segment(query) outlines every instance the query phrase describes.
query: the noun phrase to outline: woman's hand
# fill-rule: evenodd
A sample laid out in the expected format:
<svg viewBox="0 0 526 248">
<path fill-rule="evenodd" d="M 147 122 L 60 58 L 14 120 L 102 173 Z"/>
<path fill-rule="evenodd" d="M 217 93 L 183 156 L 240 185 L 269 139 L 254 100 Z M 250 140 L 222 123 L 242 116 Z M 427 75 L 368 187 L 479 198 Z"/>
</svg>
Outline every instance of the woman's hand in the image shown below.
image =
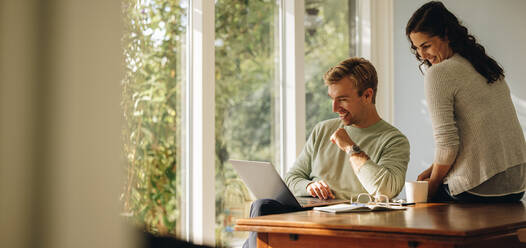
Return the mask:
<svg viewBox="0 0 526 248">
<path fill-rule="evenodd" d="M 449 171 L 451 167 L 451 165 L 436 164 L 432 164 L 431 166 L 420 174 L 417 179 L 419 181 L 428 181 L 428 199 L 432 199 L 438 190 L 443 181 L 444 177 L 446 176 Z"/>
<path fill-rule="evenodd" d="M 434 195 L 437 193 L 438 189 L 442 183 L 442 181 L 432 180 L 427 180 L 428 182 L 428 200 L 429 202 L 432 198 L 433 200 Z"/>
<path fill-rule="evenodd" d="M 425 170 L 417 177 L 417 181 L 429 181 L 430 177 L 431 177 L 431 173 L 433 168 L 433 163 L 429 168 Z"/>
</svg>

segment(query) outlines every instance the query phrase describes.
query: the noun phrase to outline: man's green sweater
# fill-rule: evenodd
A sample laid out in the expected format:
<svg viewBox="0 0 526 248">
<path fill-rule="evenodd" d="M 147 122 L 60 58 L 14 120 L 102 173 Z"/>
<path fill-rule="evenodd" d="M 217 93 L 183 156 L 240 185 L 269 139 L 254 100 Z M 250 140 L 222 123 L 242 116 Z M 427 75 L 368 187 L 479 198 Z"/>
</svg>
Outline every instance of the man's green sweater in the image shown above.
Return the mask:
<svg viewBox="0 0 526 248">
<path fill-rule="evenodd" d="M 360 193 L 368 193 L 372 195 L 379 193 L 387 196 L 391 199 L 399 194 L 404 185 L 406 172 L 409 159 L 410 147 L 407 138 L 397 129 L 388 123 L 382 120 L 367 128 L 359 128 L 351 126 L 345 126 L 340 119 L 331 119 L 319 123 L 315 126 L 303 150 L 297 159 L 293 167 L 287 174 L 285 178 L 286 184 L 296 196 L 310 196 L 306 188 L 309 183 L 322 180 L 327 183 L 337 198 L 349 199 L 354 198 Z M 355 174 L 349 160 L 349 156 L 336 145 L 330 141 L 330 137 L 337 129 L 344 127 L 350 137 L 370 158 Z"/>
</svg>

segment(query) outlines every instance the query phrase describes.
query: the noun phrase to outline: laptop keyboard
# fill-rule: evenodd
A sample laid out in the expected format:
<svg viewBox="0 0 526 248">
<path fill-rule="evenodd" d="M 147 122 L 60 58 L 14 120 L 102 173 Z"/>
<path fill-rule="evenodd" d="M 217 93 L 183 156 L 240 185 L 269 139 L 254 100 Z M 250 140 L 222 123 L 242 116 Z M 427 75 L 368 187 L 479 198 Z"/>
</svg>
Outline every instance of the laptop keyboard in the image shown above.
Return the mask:
<svg viewBox="0 0 526 248">
<path fill-rule="evenodd" d="M 301 206 L 302 205 L 317 203 L 325 202 L 327 200 L 323 200 L 318 198 L 297 198 L 297 199 Z"/>
<path fill-rule="evenodd" d="M 306 205 L 322 203 L 340 202 L 343 200 L 339 199 L 329 199 L 325 200 L 317 198 L 311 197 L 296 197 L 300 205 Z"/>
</svg>

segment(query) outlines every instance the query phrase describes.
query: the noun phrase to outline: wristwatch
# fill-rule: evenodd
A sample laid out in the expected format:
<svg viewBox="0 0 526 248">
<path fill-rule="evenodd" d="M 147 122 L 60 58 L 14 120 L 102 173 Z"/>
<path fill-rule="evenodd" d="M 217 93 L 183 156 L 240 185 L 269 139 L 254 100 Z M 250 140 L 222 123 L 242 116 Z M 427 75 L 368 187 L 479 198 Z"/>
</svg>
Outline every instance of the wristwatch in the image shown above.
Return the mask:
<svg viewBox="0 0 526 248">
<path fill-rule="evenodd" d="M 362 152 L 361 148 L 357 145 L 355 144 L 351 146 L 351 149 L 347 150 L 346 153 L 349 154 L 357 154 Z"/>
</svg>

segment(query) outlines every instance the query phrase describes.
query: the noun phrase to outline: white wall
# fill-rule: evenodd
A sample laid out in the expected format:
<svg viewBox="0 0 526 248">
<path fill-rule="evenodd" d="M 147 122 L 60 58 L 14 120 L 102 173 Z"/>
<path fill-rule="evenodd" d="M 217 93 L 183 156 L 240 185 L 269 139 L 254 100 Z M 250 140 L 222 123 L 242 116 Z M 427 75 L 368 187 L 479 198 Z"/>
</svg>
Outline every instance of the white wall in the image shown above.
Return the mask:
<svg viewBox="0 0 526 248">
<path fill-rule="evenodd" d="M 524 12 L 526 8 L 526 1 L 520 0 L 505 0 L 501 1 L 487 0 L 443 0 L 444 5 L 459 18 L 459 19 L 486 49 L 487 53 L 503 66 L 508 84 L 515 99 L 515 104 L 523 129 L 526 130 L 526 63 L 522 60 L 526 57 L 526 16 Z M 418 0 L 395 0 L 394 5 L 394 89 L 394 113 L 395 125 L 410 139 L 411 149 L 411 157 L 406 180 L 416 180 L 417 175 L 432 163 L 434 151 L 434 144 L 430 120 L 425 103 L 423 83 L 423 77 L 417 67 L 418 63 L 410 51 L 409 44 L 405 35 L 405 27 L 409 18 L 415 10 L 428 1 Z"/>
</svg>

